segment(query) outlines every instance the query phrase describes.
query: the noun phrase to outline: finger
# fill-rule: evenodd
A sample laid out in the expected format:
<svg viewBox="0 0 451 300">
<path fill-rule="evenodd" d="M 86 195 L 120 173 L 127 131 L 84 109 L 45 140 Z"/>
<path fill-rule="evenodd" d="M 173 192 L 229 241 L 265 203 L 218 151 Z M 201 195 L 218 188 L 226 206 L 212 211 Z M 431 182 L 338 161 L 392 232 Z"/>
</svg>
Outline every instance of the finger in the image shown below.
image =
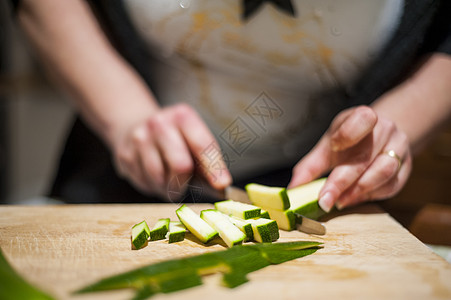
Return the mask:
<svg viewBox="0 0 451 300">
<path fill-rule="evenodd" d="M 139 128 L 138 131 L 134 134 L 133 139 L 136 146 L 137 151 L 139 155 L 139 164 L 148 188 L 152 189 L 153 192 L 162 194 L 165 184 L 165 170 L 162 157 L 161 156 L 150 131 L 146 124 L 145 126 Z"/>
<path fill-rule="evenodd" d="M 151 193 L 152 189 L 147 182 L 143 172 L 140 166 L 140 160 L 139 155 L 135 153 L 137 155 L 133 155 L 133 158 L 126 162 L 124 161 L 121 162 L 121 177 L 127 180 L 130 184 L 143 193 Z"/>
<path fill-rule="evenodd" d="M 194 169 L 194 164 L 193 159 L 178 128 L 173 124 L 171 115 L 169 117 L 170 111 L 163 112 L 163 114 L 156 116 L 148 121 L 148 125 L 163 162 L 165 173 L 165 182 L 168 183 L 182 182 L 186 185 L 187 178 L 190 177 Z M 177 187 L 183 190 L 183 186 Z"/>
<path fill-rule="evenodd" d="M 317 178 L 332 168 L 331 154 L 331 150 L 339 150 L 338 146 L 336 146 L 330 141 L 330 136 L 333 135 L 335 139 L 340 139 L 342 131 L 348 132 L 348 127 L 354 124 L 356 118 L 351 116 L 356 115 L 356 112 L 361 115 L 360 111 L 365 111 L 370 108 L 360 107 L 358 108 L 345 110 L 336 116 L 331 125 L 329 130 L 322 138 L 315 148 L 296 165 L 293 169 L 292 178 L 287 188 L 291 188 L 309 182 Z M 356 128 L 351 128 L 352 132 Z M 331 147 L 335 147 L 335 149 L 331 149 Z"/>
<path fill-rule="evenodd" d="M 288 188 L 292 188 L 311 181 L 321 176 L 326 172 L 330 170 L 331 164 L 329 142 L 327 137 L 323 137 L 320 141 L 304 158 L 299 161 L 293 169 L 292 173 L 292 177 L 289 184 L 288 183 Z"/>
<path fill-rule="evenodd" d="M 351 206 L 359 204 L 366 201 L 375 200 L 380 200 L 387 199 L 396 195 L 400 191 L 407 181 L 412 168 L 412 163 L 410 155 L 404 162 L 396 176 L 392 177 L 393 178 L 381 186 L 377 189 L 370 192 L 366 194 L 363 194 L 346 204 L 346 206 Z M 344 207 L 343 205 L 340 209 Z"/>
<path fill-rule="evenodd" d="M 329 176 L 320 194 L 319 204 L 325 211 L 329 211 L 344 192 L 354 184 L 363 174 L 378 155 L 380 154 L 392 135 L 397 131 L 396 127 L 392 121 L 380 118 L 373 131 L 364 138 L 356 145 L 344 151 L 336 153 L 333 164 L 336 166 Z"/>
<path fill-rule="evenodd" d="M 186 105 L 181 105 L 177 107 L 177 118 L 178 126 L 192 154 L 198 163 L 200 169 L 209 183 L 215 188 L 221 189 L 231 184 L 232 180 L 231 176 L 225 163 L 220 148 L 211 132 L 195 111 Z"/>
<path fill-rule="evenodd" d="M 366 170 L 370 164 L 381 150 L 382 146 L 374 146 L 372 134 L 359 143 L 359 145 L 348 150 L 343 153 L 343 158 L 338 160 L 338 165 L 333 169 L 320 193 L 319 204 L 321 208 L 327 212 L 331 210 L 335 203 L 346 190 L 354 184 L 357 180 Z"/>
<path fill-rule="evenodd" d="M 405 159 L 410 156 L 409 142 L 407 136 L 400 131 L 394 130 L 390 137 L 390 141 L 384 147 L 382 151 L 378 154 L 365 171 L 360 178 L 345 191 L 336 202 L 336 206 L 340 209 L 356 202 L 356 199 L 365 198 L 367 194 L 378 189 L 381 186 L 387 183 L 398 174 L 400 166 Z M 392 150 L 395 154 L 395 158 L 387 153 Z M 385 126 L 389 129 L 388 132 L 392 132 L 391 126 Z"/>
<path fill-rule="evenodd" d="M 342 151 L 351 147 L 358 143 L 371 132 L 372 132 L 377 122 L 377 115 L 370 107 L 364 106 L 360 106 L 354 109 L 353 109 L 351 113 L 347 113 L 344 118 L 340 118 L 338 122 L 332 126 L 332 131 L 330 132 L 331 138 L 331 147 L 333 151 Z"/>
<path fill-rule="evenodd" d="M 382 186 L 397 176 L 400 167 L 398 159 L 391 157 L 384 153 L 380 153 L 375 159 L 362 176 L 349 188 L 340 196 L 336 203 L 336 207 L 339 209 L 355 204 L 358 200 L 366 197 L 370 192 L 378 190 Z M 406 150 L 396 150 L 397 153 L 402 153 L 401 157 L 405 157 Z"/>
<path fill-rule="evenodd" d="M 149 187 L 147 186 L 145 178 L 139 165 L 139 156 L 133 144 L 133 138 L 132 140 L 132 146 L 122 147 L 116 151 L 115 156 L 115 164 L 119 176 L 125 179 L 138 189 L 143 192 L 150 192 Z"/>
<path fill-rule="evenodd" d="M 399 171 L 397 176 L 392 180 L 386 183 L 385 184 L 369 194 L 368 197 L 371 200 L 380 200 L 389 198 L 395 196 L 401 189 L 406 183 L 408 179 L 412 169 L 412 159 L 409 154 L 404 161 Z"/>
</svg>

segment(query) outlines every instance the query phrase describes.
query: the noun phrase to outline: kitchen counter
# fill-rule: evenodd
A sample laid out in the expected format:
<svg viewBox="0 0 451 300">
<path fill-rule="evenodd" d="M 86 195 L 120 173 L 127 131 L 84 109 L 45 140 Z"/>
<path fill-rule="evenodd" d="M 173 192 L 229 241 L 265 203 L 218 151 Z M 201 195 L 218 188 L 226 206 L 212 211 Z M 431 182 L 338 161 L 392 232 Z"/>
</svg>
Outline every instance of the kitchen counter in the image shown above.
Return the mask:
<svg viewBox="0 0 451 300">
<path fill-rule="evenodd" d="M 151 299 L 209 299 L 216 299 L 407 299 L 451 299 L 451 265 L 418 240 L 387 214 L 374 205 L 368 204 L 333 214 L 324 221 L 327 228 L 327 236 L 315 236 L 296 231 L 289 232 L 281 231 L 280 241 L 312 240 L 324 242 L 324 247 L 312 255 L 278 265 L 274 265 L 249 274 L 249 282 L 235 289 L 228 289 L 219 285 L 219 274 L 205 277 L 204 285 L 168 295 L 157 295 Z M 104 277 L 163 260 L 225 249 L 222 244 L 203 245 L 193 237 L 178 243 L 169 244 L 164 240 L 150 243 L 142 250 L 131 250 L 130 236 L 131 226 L 145 219 L 151 228 L 158 218 L 169 217 L 176 221 L 175 209 L 179 206 L 175 204 L 124 204 L 120 205 L 81 205 L 27 206 L 0 206 L 0 246 L 9 262 L 26 280 L 59 299 L 130 299 L 134 293 L 128 290 L 72 296 L 71 292 Z M 207 204 L 190 205 L 196 212 L 213 206 Z"/>
</svg>

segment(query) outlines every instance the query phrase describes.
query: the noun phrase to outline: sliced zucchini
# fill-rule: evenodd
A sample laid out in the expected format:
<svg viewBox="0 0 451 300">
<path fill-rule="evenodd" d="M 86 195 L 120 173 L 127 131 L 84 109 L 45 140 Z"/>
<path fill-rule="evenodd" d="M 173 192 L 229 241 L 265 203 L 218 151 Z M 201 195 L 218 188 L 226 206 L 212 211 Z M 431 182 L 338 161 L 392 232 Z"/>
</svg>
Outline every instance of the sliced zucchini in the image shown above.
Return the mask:
<svg viewBox="0 0 451 300">
<path fill-rule="evenodd" d="M 260 218 L 263 218 L 270 219 L 270 217 L 269 213 L 265 210 L 262 209 L 261 211 Z"/>
<path fill-rule="evenodd" d="M 309 183 L 287 190 L 288 197 L 291 205 L 290 209 L 297 213 L 309 218 L 313 219 L 317 219 L 326 213 L 320 208 L 318 202 L 319 194 L 326 181 L 327 178 L 320 178 Z"/>
<path fill-rule="evenodd" d="M 268 229 L 269 229 L 272 241 L 273 242 L 278 240 L 280 236 L 279 233 L 279 228 L 277 223 L 275 220 L 265 219 L 261 219 L 266 221 L 263 222 L 267 222 Z"/>
<path fill-rule="evenodd" d="M 248 219 L 259 217 L 261 213 L 261 208 L 256 206 L 235 201 L 231 200 L 226 200 L 215 203 L 215 208 L 219 211 L 225 214 L 237 217 L 245 220 Z"/>
<path fill-rule="evenodd" d="M 294 229 L 295 229 L 296 221 L 295 215 L 291 209 L 289 209 L 284 211 L 274 210 L 268 210 L 269 215 L 271 219 L 276 221 L 279 228 L 285 230 L 290 231 Z"/>
<path fill-rule="evenodd" d="M 218 232 L 214 229 L 202 219 L 191 209 L 184 204 L 175 211 L 179 219 L 187 229 L 201 241 L 204 243 L 206 243 L 210 241 L 217 236 L 218 236 Z"/>
<path fill-rule="evenodd" d="M 279 238 L 279 232 L 278 227 L 276 221 L 262 218 L 258 219 L 252 220 L 248 220 L 249 223 L 251 223 L 253 231 L 255 241 L 262 243 L 268 242 L 269 243 L 275 241 Z"/>
<path fill-rule="evenodd" d="M 272 239 L 267 225 L 265 224 L 251 223 L 253 231 L 254 236 L 254 240 L 261 243 L 265 242 L 269 243 L 272 242 Z"/>
<path fill-rule="evenodd" d="M 233 224 L 241 230 L 246 236 L 246 241 L 249 241 L 254 239 L 253 231 L 252 226 L 248 221 L 232 216 L 228 216 Z"/>
<path fill-rule="evenodd" d="M 201 211 L 201 218 L 207 222 L 210 226 L 216 230 L 221 238 L 226 244 L 229 248 L 242 243 L 246 238 L 246 234 L 244 233 L 232 223 L 228 217 L 217 210 L 212 209 L 209 209 Z"/>
<path fill-rule="evenodd" d="M 132 228 L 132 238 L 131 236 L 132 244 L 132 248 L 136 250 L 141 248 L 146 245 L 149 237 L 149 233 L 150 231 L 146 221 L 143 221 L 134 225 Z"/>
<path fill-rule="evenodd" d="M 159 219 L 156 223 L 152 229 L 149 234 L 150 236 L 150 241 L 154 241 L 164 239 L 169 229 L 170 218 L 165 218 L 163 219 Z"/>
<path fill-rule="evenodd" d="M 168 239 L 168 242 L 171 243 L 182 241 L 184 240 L 186 231 L 186 227 L 180 222 L 176 221 L 171 221 L 169 224 L 169 231 L 167 235 Z"/>
<path fill-rule="evenodd" d="M 259 184 L 252 183 L 245 186 L 248 196 L 251 202 L 255 205 L 260 207 L 264 209 L 268 209 L 285 210 L 289 208 L 290 204 L 286 188 L 278 187 L 271 187 Z"/>
</svg>

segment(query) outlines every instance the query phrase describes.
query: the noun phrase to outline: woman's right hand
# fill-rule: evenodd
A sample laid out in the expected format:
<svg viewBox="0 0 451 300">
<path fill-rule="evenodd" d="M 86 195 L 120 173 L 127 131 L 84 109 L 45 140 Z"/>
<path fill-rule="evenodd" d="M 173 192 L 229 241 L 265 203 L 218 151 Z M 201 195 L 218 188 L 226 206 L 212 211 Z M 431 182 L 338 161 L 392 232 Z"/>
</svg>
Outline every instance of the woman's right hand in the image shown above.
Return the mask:
<svg viewBox="0 0 451 300">
<path fill-rule="evenodd" d="M 22 0 L 17 12 L 20 23 L 55 82 L 68 93 L 86 122 L 108 146 L 113 154 L 117 171 L 140 190 L 148 194 L 159 194 L 167 198 L 168 183 L 180 181 L 182 190 L 192 173 L 200 169 L 207 182 L 219 190 L 231 182 L 231 177 L 226 167 L 221 155 L 214 155 L 215 160 L 211 162 L 212 149 L 221 152 L 211 132 L 193 109 L 185 104 L 164 108 L 160 108 L 152 93 L 141 77 L 115 49 L 110 43 L 87 2 L 80 0 L 61 1 L 57 0 L 44 0 L 40 1 Z"/>
<path fill-rule="evenodd" d="M 168 198 L 168 191 L 176 190 L 184 191 L 190 179 L 194 172 L 201 171 L 207 182 L 216 189 L 222 189 L 231 183 L 231 176 L 224 161 L 219 147 L 213 135 L 198 114 L 188 105 L 182 103 L 172 106 L 160 109 L 144 121 L 128 130 L 118 137 L 113 145 L 113 151 L 117 170 L 119 174 L 127 179 L 139 190 L 147 194 L 157 195 Z M 214 156 L 214 161 L 210 160 Z"/>
</svg>

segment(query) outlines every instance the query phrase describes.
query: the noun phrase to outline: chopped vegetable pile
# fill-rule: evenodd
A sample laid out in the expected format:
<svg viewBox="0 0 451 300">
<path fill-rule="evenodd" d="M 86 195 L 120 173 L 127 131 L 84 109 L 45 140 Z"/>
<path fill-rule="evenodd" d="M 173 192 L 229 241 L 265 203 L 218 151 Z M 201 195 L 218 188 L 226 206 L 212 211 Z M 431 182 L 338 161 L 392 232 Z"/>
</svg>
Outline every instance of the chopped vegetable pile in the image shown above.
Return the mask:
<svg viewBox="0 0 451 300">
<path fill-rule="evenodd" d="M 315 219 L 326 213 L 318 206 L 318 198 L 319 192 L 325 182 L 325 177 L 289 190 L 279 187 L 270 187 L 254 183 L 246 185 L 246 190 L 250 200 L 254 205 L 247 204 L 231 200 L 220 201 L 215 203 L 215 209 L 204 210 L 197 214 L 187 206 L 183 205 L 176 210 L 179 221 L 172 221 L 168 218 L 158 219 L 150 231 L 145 220 L 132 227 L 132 249 L 138 249 L 145 247 L 149 241 L 155 241 L 167 238 L 169 243 L 184 241 L 186 229 L 203 243 L 207 243 L 219 236 L 229 248 L 247 241 L 252 241 L 262 243 L 270 243 L 279 239 L 279 229 L 286 230 L 293 230 L 297 224 L 294 212 Z"/>
<path fill-rule="evenodd" d="M 172 221 L 168 218 L 158 219 L 150 230 L 145 220 L 132 227 L 132 249 L 140 249 L 147 245 L 149 241 L 168 239 L 169 243 L 183 241 L 187 230 L 203 243 L 207 243 L 218 237 L 230 248 L 222 251 L 205 253 L 200 255 L 161 262 L 101 280 L 77 291 L 78 294 L 91 292 L 130 288 L 136 291 L 134 299 L 145 299 L 159 293 L 170 293 L 203 284 L 201 276 L 216 273 L 223 273 L 222 282 L 226 287 L 234 288 L 248 281 L 247 274 L 271 265 L 281 263 L 312 254 L 322 246 L 319 242 L 301 241 L 282 243 L 271 243 L 279 239 L 279 228 L 292 231 L 295 227 L 295 212 L 317 218 L 324 213 L 318 205 L 318 194 L 326 179 L 319 179 L 308 184 L 290 190 L 253 184 L 246 185 L 246 190 L 253 205 L 227 200 L 215 203 L 215 209 L 202 210 L 199 215 L 184 204 L 176 210 L 178 221 Z M 241 245 L 246 241 L 253 241 L 259 243 L 252 245 Z"/>
</svg>

